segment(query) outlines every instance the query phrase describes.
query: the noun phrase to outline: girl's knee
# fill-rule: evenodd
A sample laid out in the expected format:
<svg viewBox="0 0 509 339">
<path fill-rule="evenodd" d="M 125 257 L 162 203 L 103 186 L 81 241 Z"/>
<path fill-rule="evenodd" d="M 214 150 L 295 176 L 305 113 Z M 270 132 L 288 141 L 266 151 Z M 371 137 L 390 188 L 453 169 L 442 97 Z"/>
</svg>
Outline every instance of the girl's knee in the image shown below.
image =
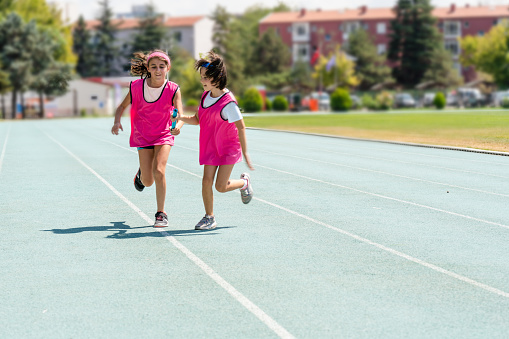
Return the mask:
<svg viewBox="0 0 509 339">
<path fill-rule="evenodd" d="M 159 168 L 155 168 L 153 172 L 154 178 L 156 181 L 161 180 L 165 177 L 165 169 L 163 168 L 164 169 Z"/>
<path fill-rule="evenodd" d="M 223 183 L 216 182 L 216 183 L 215 187 L 218 192 L 223 193 L 227 192 L 228 190 L 228 186 L 229 182 Z"/>
</svg>

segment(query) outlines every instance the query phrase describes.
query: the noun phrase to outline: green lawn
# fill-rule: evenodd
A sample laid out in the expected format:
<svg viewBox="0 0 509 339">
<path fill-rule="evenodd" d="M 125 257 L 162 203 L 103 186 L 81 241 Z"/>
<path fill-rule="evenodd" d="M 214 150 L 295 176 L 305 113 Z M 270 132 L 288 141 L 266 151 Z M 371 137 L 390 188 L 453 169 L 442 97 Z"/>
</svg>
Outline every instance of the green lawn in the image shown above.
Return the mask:
<svg viewBox="0 0 509 339">
<path fill-rule="evenodd" d="M 421 143 L 462 147 L 509 152 L 509 111 L 505 110 L 490 111 L 482 110 L 464 110 L 456 112 L 439 112 L 433 111 L 424 113 L 414 112 L 408 113 L 388 112 L 366 113 L 305 114 L 265 114 L 246 116 L 244 121 L 248 127 L 253 127 L 314 133 L 352 137 Z"/>
</svg>

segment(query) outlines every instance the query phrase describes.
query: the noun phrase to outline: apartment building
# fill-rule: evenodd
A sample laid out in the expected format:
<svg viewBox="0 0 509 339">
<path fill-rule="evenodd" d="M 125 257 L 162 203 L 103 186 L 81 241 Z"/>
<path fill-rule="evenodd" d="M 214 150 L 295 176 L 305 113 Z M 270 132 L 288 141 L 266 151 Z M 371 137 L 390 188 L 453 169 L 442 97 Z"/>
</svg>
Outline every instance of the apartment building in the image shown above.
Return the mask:
<svg viewBox="0 0 509 339">
<path fill-rule="evenodd" d="M 273 28 L 291 50 L 293 63 L 298 60 L 309 61 L 315 49 L 319 49 L 325 55 L 331 52 L 338 44 L 342 45 L 347 43 L 349 34 L 362 27 L 372 36 L 378 51 L 381 55 L 387 51 L 390 38 L 390 21 L 395 18 L 392 8 L 369 8 L 365 5 L 355 9 L 329 10 L 312 10 L 303 9 L 298 12 L 291 12 L 271 13 L 261 20 L 259 26 L 259 35 L 263 34 L 268 28 Z M 463 69 L 458 61 L 460 50 L 458 38 L 470 35 L 483 35 L 504 19 L 509 19 L 509 6 L 469 6 L 459 7 L 454 4 L 446 8 L 435 8 L 432 13 L 437 19 L 439 29 L 443 35 L 445 49 L 452 51 L 454 66 L 468 81 L 476 74 L 470 69 Z"/>
<path fill-rule="evenodd" d="M 169 49 L 172 44 L 176 44 L 180 47 L 188 51 L 194 58 L 198 58 L 200 53 L 204 53 L 210 50 L 213 46 L 212 36 L 213 32 L 214 21 L 205 15 L 200 16 L 174 17 L 162 16 L 163 26 L 167 28 L 169 33 L 169 39 L 163 43 L 167 46 L 162 46 L 163 49 Z M 121 50 L 125 50 L 133 41 L 138 31 L 139 23 L 141 19 L 137 17 L 127 17 L 123 18 L 111 19 L 112 24 L 117 30 L 115 42 L 117 47 Z M 99 24 L 99 20 L 87 20 L 87 29 L 93 32 Z"/>
</svg>

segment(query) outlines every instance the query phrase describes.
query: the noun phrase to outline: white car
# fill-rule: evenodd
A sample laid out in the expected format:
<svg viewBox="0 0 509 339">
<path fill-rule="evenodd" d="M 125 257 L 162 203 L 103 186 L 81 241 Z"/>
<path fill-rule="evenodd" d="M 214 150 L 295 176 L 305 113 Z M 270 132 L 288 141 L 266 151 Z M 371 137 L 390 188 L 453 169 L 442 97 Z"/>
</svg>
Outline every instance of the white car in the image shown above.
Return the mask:
<svg viewBox="0 0 509 339">
<path fill-rule="evenodd" d="M 493 92 L 492 99 L 493 97 L 492 102 L 495 107 L 499 107 L 502 105 L 502 101 L 505 99 L 509 99 L 509 91 L 499 91 L 494 93 Z"/>
<path fill-rule="evenodd" d="M 330 110 L 330 97 L 328 93 L 324 92 L 318 93 L 320 92 L 315 92 L 311 93 L 311 98 L 314 99 L 318 99 L 319 109 L 321 111 L 326 111 Z"/>
</svg>

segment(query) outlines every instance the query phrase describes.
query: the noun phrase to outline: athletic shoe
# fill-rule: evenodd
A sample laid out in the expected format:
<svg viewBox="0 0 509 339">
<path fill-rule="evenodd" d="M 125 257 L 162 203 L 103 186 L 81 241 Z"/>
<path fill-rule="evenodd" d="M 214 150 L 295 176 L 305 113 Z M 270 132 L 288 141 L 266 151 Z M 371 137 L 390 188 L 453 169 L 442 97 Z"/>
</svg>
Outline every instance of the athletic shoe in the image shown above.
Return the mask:
<svg viewBox="0 0 509 339">
<path fill-rule="evenodd" d="M 205 215 L 201 220 L 195 227 L 195 230 L 210 230 L 216 228 L 217 224 L 214 216 L 211 216 Z"/>
<path fill-rule="evenodd" d="M 166 214 L 163 212 L 157 212 L 155 215 L 155 220 L 154 227 L 167 227 L 169 223 L 168 224 L 168 219 Z"/>
<path fill-rule="evenodd" d="M 240 190 L 241 194 L 241 198 L 243 203 L 246 204 L 248 204 L 251 200 L 253 196 L 253 191 L 251 183 L 249 174 L 247 173 L 242 173 L 241 175 L 241 179 L 246 179 L 248 183 L 246 188 Z"/>
<path fill-rule="evenodd" d="M 141 170 L 140 168 L 134 178 L 134 185 L 136 189 L 137 190 L 141 192 L 146 187 L 142 184 L 141 180 L 140 175 L 141 177 Z"/>
</svg>

